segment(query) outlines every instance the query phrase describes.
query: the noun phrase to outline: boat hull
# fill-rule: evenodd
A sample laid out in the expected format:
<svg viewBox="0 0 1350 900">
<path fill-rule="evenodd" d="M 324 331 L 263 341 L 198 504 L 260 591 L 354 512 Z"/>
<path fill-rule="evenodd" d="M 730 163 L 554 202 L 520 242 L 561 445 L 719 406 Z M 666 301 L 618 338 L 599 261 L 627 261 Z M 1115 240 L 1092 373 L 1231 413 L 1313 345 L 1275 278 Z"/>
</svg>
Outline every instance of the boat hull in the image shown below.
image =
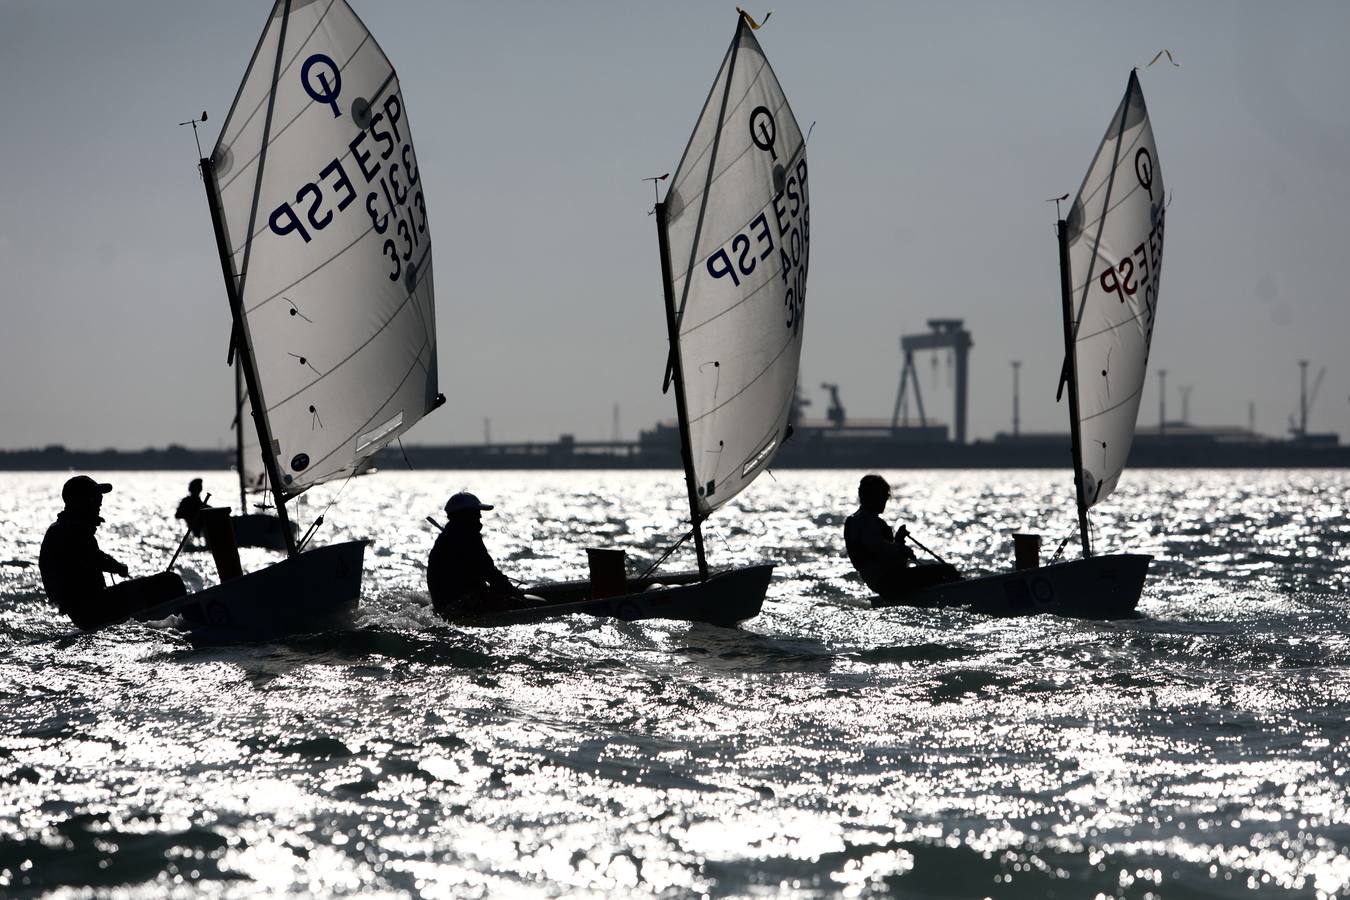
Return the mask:
<svg viewBox="0 0 1350 900">
<path fill-rule="evenodd" d="M 234 532 L 237 547 L 257 547 L 280 551 L 286 548 L 283 528 L 280 520 L 277 516 L 266 514 L 231 515 L 230 521 Z M 296 530 L 292 524 L 292 533 Z"/>
<path fill-rule="evenodd" d="M 1038 568 L 1008 572 L 939 585 L 892 597 L 872 597 L 873 608 L 893 606 L 960 606 L 982 614 L 1013 616 L 1047 613 L 1079 618 L 1112 619 L 1128 617 L 1135 611 L 1152 557 L 1138 554 L 1115 554 L 1056 563 Z"/>
<path fill-rule="evenodd" d="M 179 616 L 195 643 L 232 643 L 273 640 L 293 634 L 312 632 L 351 615 L 359 601 L 365 543 L 353 541 L 313 549 L 234 579 L 143 612 L 136 617 L 147 621 Z"/>
<path fill-rule="evenodd" d="M 760 613 L 773 570 L 773 564 L 759 564 L 714 573 L 705 581 L 699 581 L 696 572 L 630 582 L 631 590 L 623 595 L 597 599 L 589 597 L 589 583 L 573 582 L 542 585 L 531 589 L 531 594 L 543 598 L 546 603 L 526 608 L 455 618 L 456 623 L 480 627 L 491 627 L 537 622 L 577 614 L 631 621 L 646 619 L 669 619 L 732 627 Z"/>
</svg>

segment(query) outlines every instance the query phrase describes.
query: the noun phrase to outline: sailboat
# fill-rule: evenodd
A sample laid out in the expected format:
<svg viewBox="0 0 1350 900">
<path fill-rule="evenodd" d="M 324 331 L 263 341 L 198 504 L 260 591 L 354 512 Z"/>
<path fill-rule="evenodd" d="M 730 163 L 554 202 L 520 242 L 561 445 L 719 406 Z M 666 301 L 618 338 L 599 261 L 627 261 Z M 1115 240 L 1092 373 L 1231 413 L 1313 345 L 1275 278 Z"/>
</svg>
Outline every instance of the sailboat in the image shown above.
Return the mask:
<svg viewBox="0 0 1350 900">
<path fill-rule="evenodd" d="M 492 616 L 492 622 L 536 620 L 574 612 L 627 619 L 668 618 L 731 625 L 759 614 L 774 567 L 769 562 L 714 571 L 708 565 L 701 523 L 765 472 L 788 434 L 802 343 L 809 247 L 808 174 L 805 141 L 777 79 L 753 32 L 760 26 L 741 11 L 732 40 L 665 197 L 655 208 L 669 346 L 665 387 L 675 394 L 690 515 L 698 571 L 636 579 L 617 595 L 599 599 L 586 581 L 531 588 L 545 604 Z"/>
<path fill-rule="evenodd" d="M 290 527 L 286 503 L 312 486 L 356 474 L 373 455 L 439 405 L 430 234 L 421 172 L 413 147 L 407 110 L 395 69 L 345 0 L 320 3 L 276 0 L 212 153 L 199 161 L 233 323 L 231 348 L 245 388 L 261 463 L 282 529 L 287 559 L 251 573 L 221 570 L 221 584 L 155 610 L 178 613 L 195 635 L 214 640 L 264 639 L 312 627 L 323 616 L 351 610 L 358 604 L 365 542 L 351 541 L 305 550 Z"/>
<path fill-rule="evenodd" d="M 1132 445 L 1156 315 L 1161 271 L 1166 204 L 1158 151 L 1137 75 L 1134 71 L 1066 218 L 1057 222 L 1065 361 L 1059 392 L 1068 402 L 1081 559 L 933 587 L 896 598 L 876 598 L 872 604 L 962 605 L 990 613 L 1051 612 L 1092 618 L 1115 618 L 1131 614 L 1139 601 L 1151 556 L 1136 554 L 1094 554 L 1087 512 L 1115 491 Z"/>
</svg>

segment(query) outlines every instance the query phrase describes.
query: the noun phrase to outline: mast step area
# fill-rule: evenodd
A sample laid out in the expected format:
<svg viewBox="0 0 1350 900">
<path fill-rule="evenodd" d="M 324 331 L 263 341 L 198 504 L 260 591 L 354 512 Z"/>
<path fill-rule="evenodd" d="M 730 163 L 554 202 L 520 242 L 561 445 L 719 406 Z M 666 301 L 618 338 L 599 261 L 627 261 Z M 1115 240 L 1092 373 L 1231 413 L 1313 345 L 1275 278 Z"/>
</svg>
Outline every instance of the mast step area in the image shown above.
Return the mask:
<svg viewBox="0 0 1350 900">
<path fill-rule="evenodd" d="M 530 589 L 530 594 L 543 599 L 543 603 L 534 606 L 482 615 L 454 617 L 455 624 L 479 627 L 495 627 L 536 622 L 578 614 L 632 621 L 647 619 L 663 619 L 704 623 L 730 628 L 760 613 L 775 565 L 766 563 L 714 572 L 704 581 L 697 572 L 660 575 L 629 582 L 627 594 L 597 599 L 592 597 L 589 583 L 584 581 L 544 584 Z"/>
<path fill-rule="evenodd" d="M 254 547 L 282 551 L 286 550 L 286 541 L 282 523 L 278 516 L 262 513 L 254 513 L 242 515 L 233 515 L 230 520 L 238 547 Z M 297 531 L 296 523 L 288 523 L 293 537 Z"/>
<path fill-rule="evenodd" d="M 139 619 L 152 621 L 178 616 L 195 644 L 224 644 L 274 640 L 291 635 L 315 632 L 346 624 L 359 604 L 365 542 L 353 541 L 316 548 L 207 589 L 137 614 Z"/>
<path fill-rule="evenodd" d="M 972 612 L 1000 616 L 1018 616 L 1044 613 L 1076 618 L 1107 620 L 1134 617 L 1152 556 L 1136 554 L 1117 554 L 1096 556 L 1034 568 L 967 579 L 894 596 L 872 596 L 871 603 L 874 608 L 897 606 L 937 607 L 962 607 Z"/>
</svg>

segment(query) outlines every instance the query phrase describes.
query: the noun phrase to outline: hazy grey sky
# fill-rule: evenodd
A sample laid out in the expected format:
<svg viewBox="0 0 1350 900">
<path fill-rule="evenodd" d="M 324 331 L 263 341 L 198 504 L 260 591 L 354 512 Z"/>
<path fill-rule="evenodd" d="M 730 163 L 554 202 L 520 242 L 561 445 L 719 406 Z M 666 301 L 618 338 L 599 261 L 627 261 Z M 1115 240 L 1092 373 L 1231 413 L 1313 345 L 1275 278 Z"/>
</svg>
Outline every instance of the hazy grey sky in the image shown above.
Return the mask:
<svg viewBox="0 0 1350 900">
<path fill-rule="evenodd" d="M 823 415 L 820 381 L 839 382 L 850 416 L 889 417 L 900 368 L 898 337 L 935 317 L 964 317 L 973 332 L 971 430 L 978 437 L 1009 427 L 1011 359 L 1022 359 L 1023 429 L 1066 430 L 1065 410 L 1052 402 L 1062 345 L 1051 196 L 1075 191 L 1134 67 L 1168 46 L 1183 66 L 1156 65 L 1140 74 L 1172 203 L 1150 377 L 1140 420 L 1157 421 L 1156 369 L 1169 369 L 1169 385 L 1192 385 L 1191 420 L 1245 425 L 1249 398 L 1262 431 L 1281 431 L 1297 404 L 1297 359 L 1329 368 L 1311 423 L 1318 430 L 1350 431 L 1350 312 L 1344 275 L 1350 250 L 1349 3 L 999 2 L 775 3 L 759 38 L 810 140 L 813 243 L 801 382 Z M 608 437 L 616 401 L 626 437 L 675 411 L 661 391 L 666 335 L 648 176 L 674 169 L 736 23 L 733 3 L 352 2 L 398 69 L 422 167 L 435 243 L 441 386 L 449 402 L 410 432 L 411 442 L 479 441 L 488 416 L 496 440 Z M 0 380 L 0 447 L 226 445 L 233 383 L 224 362 L 230 322 L 190 131 L 174 124 L 209 109 L 202 145 L 213 143 L 271 3 L 0 1 Z M 944 358 L 936 373 L 921 362 L 925 400 L 947 419 L 951 404 Z"/>
</svg>

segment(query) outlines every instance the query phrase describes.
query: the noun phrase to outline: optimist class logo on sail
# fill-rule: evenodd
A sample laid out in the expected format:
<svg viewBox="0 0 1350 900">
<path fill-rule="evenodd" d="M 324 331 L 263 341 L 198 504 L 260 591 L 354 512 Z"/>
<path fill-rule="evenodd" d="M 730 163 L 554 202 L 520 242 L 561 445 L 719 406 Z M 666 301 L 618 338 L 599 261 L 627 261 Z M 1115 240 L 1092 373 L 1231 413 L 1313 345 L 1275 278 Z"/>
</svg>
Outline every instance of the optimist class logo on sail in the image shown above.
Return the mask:
<svg viewBox="0 0 1350 900">
<path fill-rule="evenodd" d="M 385 97 L 376 110 L 366 99 L 356 98 L 345 113 L 338 101 L 342 91 L 341 72 L 329 56 L 316 52 L 302 64 L 299 75 L 301 86 L 314 103 L 328 109 L 336 119 L 346 114 L 359 129 L 346 145 L 346 152 L 323 165 L 315 179 L 300 186 L 292 201 L 281 202 L 268 217 L 269 229 L 279 237 L 295 234 L 307 245 L 317 233 L 326 229 L 358 199 L 358 188 L 349 169 L 354 166 L 365 192 L 363 207 L 370 220 L 370 226 L 378 235 L 387 235 L 381 250 L 390 262 L 389 280 L 404 278 L 410 293 L 417 284 L 412 256 L 422 246 L 427 228 L 425 202 L 409 133 L 403 120 L 402 99 L 397 91 Z"/>
<path fill-rule="evenodd" d="M 806 162 L 803 145 L 795 162 L 787 168 L 780 162 L 776 148 L 777 126 L 772 112 L 766 106 L 757 106 L 749 115 L 748 124 L 751 143 L 770 157 L 774 193 L 768 206 L 749 222 L 748 226 L 705 260 L 706 271 L 714 279 L 730 277 L 734 286 L 740 287 L 742 278 L 751 276 L 762 262 L 769 266 L 776 250 L 780 268 L 780 277 L 784 285 L 784 325 L 798 335 L 804 313 L 806 278 L 809 255 L 809 210 Z"/>
</svg>

